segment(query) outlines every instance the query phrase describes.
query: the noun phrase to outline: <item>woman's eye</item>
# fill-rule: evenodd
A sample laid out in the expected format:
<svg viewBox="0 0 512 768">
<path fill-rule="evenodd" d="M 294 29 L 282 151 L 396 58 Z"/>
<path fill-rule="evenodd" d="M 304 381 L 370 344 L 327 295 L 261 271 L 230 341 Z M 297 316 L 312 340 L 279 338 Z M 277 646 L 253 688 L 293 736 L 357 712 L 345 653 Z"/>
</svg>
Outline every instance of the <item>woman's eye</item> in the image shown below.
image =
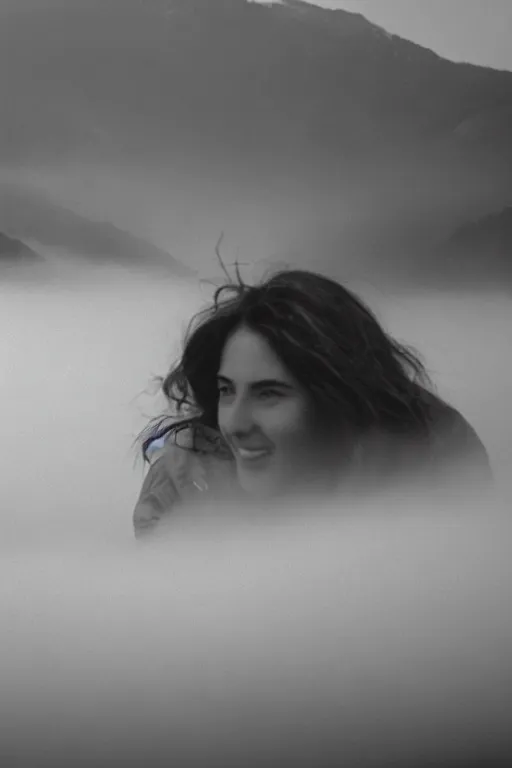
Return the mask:
<svg viewBox="0 0 512 768">
<path fill-rule="evenodd" d="M 260 393 L 260 397 L 264 399 L 276 398 L 281 396 L 281 392 L 280 392 L 276 390 L 262 390 Z"/>
<path fill-rule="evenodd" d="M 225 385 L 219 385 L 218 388 L 218 392 L 219 396 L 225 396 L 229 394 L 229 387 Z"/>
</svg>

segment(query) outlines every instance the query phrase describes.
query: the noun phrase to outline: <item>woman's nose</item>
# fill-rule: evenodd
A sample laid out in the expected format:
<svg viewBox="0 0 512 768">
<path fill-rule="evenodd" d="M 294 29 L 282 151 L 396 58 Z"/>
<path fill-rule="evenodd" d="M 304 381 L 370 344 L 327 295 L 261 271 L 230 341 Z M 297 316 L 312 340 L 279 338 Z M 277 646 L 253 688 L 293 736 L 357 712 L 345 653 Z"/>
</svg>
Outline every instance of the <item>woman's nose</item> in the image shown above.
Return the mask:
<svg viewBox="0 0 512 768">
<path fill-rule="evenodd" d="M 226 419 L 228 431 L 233 435 L 244 434 L 251 431 L 254 426 L 254 422 L 252 410 L 247 402 L 241 400 L 232 404 Z"/>
</svg>

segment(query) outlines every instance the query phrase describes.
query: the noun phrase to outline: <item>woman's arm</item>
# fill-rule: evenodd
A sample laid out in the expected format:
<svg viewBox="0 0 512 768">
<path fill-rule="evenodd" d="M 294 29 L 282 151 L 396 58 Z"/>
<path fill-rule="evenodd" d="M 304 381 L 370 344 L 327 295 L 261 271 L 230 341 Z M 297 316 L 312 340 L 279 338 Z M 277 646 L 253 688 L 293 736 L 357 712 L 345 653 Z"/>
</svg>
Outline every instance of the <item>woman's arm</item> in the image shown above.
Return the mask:
<svg viewBox="0 0 512 768">
<path fill-rule="evenodd" d="M 180 499 L 176 486 L 169 470 L 169 462 L 164 460 L 165 452 L 165 447 L 156 441 L 148 448 L 148 455 L 150 466 L 133 513 L 133 522 L 135 537 L 139 539 L 144 538 L 156 529 L 163 520 L 167 519 Z"/>
</svg>

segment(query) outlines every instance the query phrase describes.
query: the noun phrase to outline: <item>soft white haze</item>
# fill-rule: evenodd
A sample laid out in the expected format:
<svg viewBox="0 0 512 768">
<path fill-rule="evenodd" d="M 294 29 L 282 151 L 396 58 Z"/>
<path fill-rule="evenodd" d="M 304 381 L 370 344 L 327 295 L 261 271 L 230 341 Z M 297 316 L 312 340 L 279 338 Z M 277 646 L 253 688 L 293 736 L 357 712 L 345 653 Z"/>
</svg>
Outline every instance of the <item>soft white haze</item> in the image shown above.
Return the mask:
<svg viewBox="0 0 512 768">
<path fill-rule="evenodd" d="M 312 102 L 299 110 L 306 59 L 298 56 L 288 100 L 268 78 L 247 132 L 236 129 L 244 81 L 232 99 L 223 87 L 226 61 L 231 68 L 241 41 L 223 17 L 214 38 L 198 18 L 183 13 L 178 30 L 191 30 L 193 62 L 186 35 L 175 37 L 178 59 L 166 45 L 167 0 L 132 0 L 123 26 L 125 2 L 81 2 L 84 24 L 70 11 L 72 0 L 21 2 L 0 0 L 4 37 L 2 153 L 2 230 L 49 257 L 56 271 L 9 274 L 0 264 L 0 766 L 7 768 L 181 768 L 185 767 L 411 768 L 491 763 L 512 737 L 511 503 L 512 499 L 512 304 L 509 293 L 407 294 L 366 283 L 354 284 L 397 337 L 418 347 L 441 393 L 472 422 L 489 451 L 498 487 L 494 498 L 478 496 L 473 487 L 455 499 L 405 494 L 357 502 L 345 497 L 292 510 L 207 510 L 173 519 L 167 535 L 148 548 L 133 539 L 132 512 L 145 472 L 133 443 L 138 432 L 164 404 L 151 393 L 151 377 L 165 373 L 176 357 L 189 316 L 211 296 L 208 288 L 152 274 L 114 267 L 92 268 L 81 248 L 80 227 L 71 211 L 107 230 L 109 223 L 157 245 L 207 278 L 220 272 L 213 250 L 222 229 L 226 234 L 221 251 L 227 262 L 250 262 L 249 277 L 275 258 L 310 264 L 318 257 L 340 273 L 372 275 L 373 255 L 361 266 L 358 259 L 402 226 L 413 243 L 411 273 L 422 253 L 423 234 L 440 243 L 459 224 L 505 205 L 510 184 L 500 155 L 471 163 L 448 147 L 446 157 L 415 136 L 423 117 L 404 111 L 404 125 L 389 126 L 387 98 L 362 60 L 346 83 L 364 91 L 344 143 L 330 129 L 331 90 L 316 120 L 316 83 L 307 85 Z M 346 0 L 375 23 L 451 58 L 512 66 L 505 44 L 511 4 L 492 0 Z M 217 91 L 204 76 L 201 45 L 226 40 L 227 55 L 212 66 Z M 454 90 L 454 107 L 473 111 L 485 94 Z M 373 157 L 368 115 L 382 115 L 385 134 Z M 281 38 L 263 24 L 260 32 L 271 36 L 279 84 L 290 62 L 279 65 Z M 277 31 L 295 46 L 301 38 L 293 24 Z M 242 69 L 250 78 L 260 50 L 254 46 Z M 406 154 L 397 136 L 408 136 L 410 120 L 414 153 Z M 164 96 L 170 68 L 178 74 L 169 99 Z M 401 100 L 401 81 L 388 93 Z M 432 125 L 445 123 L 435 106 Z M 26 186 L 27 198 L 6 187 Z M 323 130 L 333 143 L 323 154 Z M 361 129 L 371 141 L 355 141 Z M 182 124 L 175 103 L 184 104 Z"/>
<path fill-rule="evenodd" d="M 299 765 L 326 765 L 327 744 L 363 765 L 407 764 L 413 748 L 447 754 L 450 748 L 487 748 L 486 740 L 509 733 L 510 687 L 504 670 L 510 668 L 509 561 L 510 520 L 489 508 L 472 510 L 468 499 L 461 515 L 447 509 L 435 519 L 427 500 L 379 500 L 365 507 L 339 501 L 332 510 L 304 509 L 301 515 L 241 523 L 220 516 L 188 526 L 181 522 L 170 539 L 145 552 L 132 539 L 131 513 L 143 474 L 141 463 L 135 466 L 130 442 L 158 403 L 149 395 L 137 397 L 153 374 L 163 373 L 174 357 L 187 319 L 207 296 L 193 286 L 167 283 L 117 270 L 77 271 L 74 267 L 50 284 L 3 283 L 0 289 L 2 467 L 0 493 L 3 523 L 0 592 L 2 635 L 0 721 L 5 765 L 164 765 L 164 750 L 180 765 L 263 765 L 269 755 Z M 367 296 L 399 338 L 419 345 L 441 389 L 475 425 L 489 450 L 501 492 L 510 501 L 511 426 L 510 299 L 499 296 L 384 296 L 372 289 Z"/>
</svg>

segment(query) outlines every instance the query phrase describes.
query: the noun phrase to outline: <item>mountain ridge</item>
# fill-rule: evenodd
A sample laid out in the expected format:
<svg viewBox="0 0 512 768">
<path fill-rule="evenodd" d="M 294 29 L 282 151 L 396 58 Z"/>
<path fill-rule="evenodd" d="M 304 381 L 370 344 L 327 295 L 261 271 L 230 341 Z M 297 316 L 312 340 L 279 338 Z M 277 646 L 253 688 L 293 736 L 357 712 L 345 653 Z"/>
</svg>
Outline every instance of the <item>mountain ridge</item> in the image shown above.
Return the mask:
<svg viewBox="0 0 512 768">
<path fill-rule="evenodd" d="M 95 221 L 49 200 L 39 191 L 12 184 L 0 184 L 0 229 L 25 247 L 24 240 L 38 243 L 48 249 L 54 248 L 68 251 L 71 258 L 88 260 L 92 263 L 116 263 L 127 267 L 134 266 L 163 269 L 169 273 L 181 278 L 193 277 L 193 271 L 172 257 L 169 253 L 149 242 L 133 235 L 106 221 Z"/>
<path fill-rule="evenodd" d="M 61 120 L 61 139 L 68 123 L 68 142 L 101 147 L 101 130 L 107 132 L 114 112 L 144 118 L 155 139 L 165 144 L 164 128 L 185 141 L 188 127 L 197 139 L 236 139 L 237 127 L 244 126 L 256 138 L 242 112 L 236 109 L 237 98 L 261 131 L 273 132 L 288 127 L 307 146 L 315 129 L 335 146 L 338 130 L 353 142 L 361 139 L 361 125 L 368 140 L 387 130 L 406 137 L 412 129 L 441 135 L 475 114 L 511 102 L 512 74 L 448 61 L 429 50 L 396 36 L 374 35 L 378 28 L 360 14 L 319 8 L 296 0 L 288 0 L 284 5 L 264 6 L 240 0 L 147 2 L 144 7 L 132 1 L 74 2 L 68 6 L 47 2 L 25 14 L 18 12 L 3 25 L 10 37 L 2 47 L 26 75 L 38 70 L 38 83 L 48 94 L 51 110 L 38 98 L 40 113 L 40 137 L 47 121 Z M 357 113 L 354 120 L 332 105 L 333 93 L 350 100 Z M 447 114 L 435 118 L 436 100 Z M 68 58 L 65 78 L 61 68 L 62 55 Z M 25 138 L 31 139 L 30 126 L 24 120 Z M 219 113 L 221 106 L 229 107 L 224 121 Z M 378 118 L 377 130 L 372 132 L 372 119 Z M 122 134 L 120 123 L 111 126 Z M 90 50 L 94 50 L 96 62 L 90 59 Z M 0 80 L 0 92 L 8 86 Z M 67 98 L 70 109 L 62 110 Z M 163 99 L 166 85 L 169 99 Z M 470 95 L 471 105 L 463 103 Z"/>
<path fill-rule="evenodd" d="M 0 268 L 6 265 L 13 266 L 24 263 L 41 262 L 42 258 L 39 254 L 20 240 L 8 236 L 4 232 L 0 231 Z"/>
<path fill-rule="evenodd" d="M 240 211 L 260 219 L 258 231 L 280 229 L 273 244 L 262 238 L 253 244 L 255 250 L 291 251 L 301 240 L 312 253 L 320 254 L 325 233 L 319 232 L 321 220 L 341 255 L 366 249 L 365 229 L 382 233 L 382 268 L 393 268 L 393 251 L 409 251 L 414 262 L 418 241 L 434 244 L 461 222 L 502 207 L 512 194 L 512 130 L 512 73 L 446 60 L 428 49 L 381 31 L 361 14 L 319 8 L 297 0 L 269 6 L 238 0 L 65 0 L 16 0 L 17 6 L 0 23 L 0 102 L 9 107 L 0 127 L 0 162 L 30 166 L 82 164 L 132 170 L 133 184 L 150 184 L 155 177 L 164 178 L 170 192 L 165 242 L 193 243 L 204 219 L 216 237 Z M 345 220 L 353 216 L 361 222 L 361 238 L 346 237 Z M 316 210 L 328 204 L 331 219 L 314 216 Z M 271 190 L 276 202 L 270 207 Z"/>
</svg>

